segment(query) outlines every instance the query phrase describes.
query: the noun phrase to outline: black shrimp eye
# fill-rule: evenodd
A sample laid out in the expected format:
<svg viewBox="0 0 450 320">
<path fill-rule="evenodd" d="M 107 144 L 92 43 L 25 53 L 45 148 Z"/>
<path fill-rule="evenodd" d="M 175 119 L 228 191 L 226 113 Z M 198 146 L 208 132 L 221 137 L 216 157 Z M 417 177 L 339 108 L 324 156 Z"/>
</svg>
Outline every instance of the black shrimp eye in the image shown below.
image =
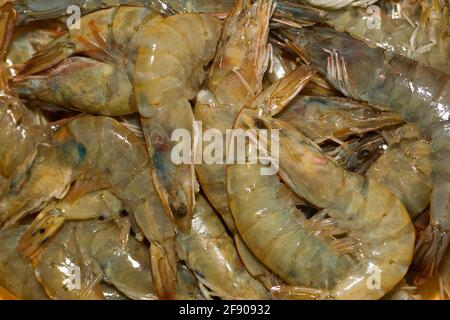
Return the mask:
<svg viewBox="0 0 450 320">
<path fill-rule="evenodd" d="M 185 217 L 187 214 L 187 206 L 185 204 L 181 204 L 177 206 L 176 207 L 171 204 L 171 208 L 175 215 L 180 218 Z"/>
<path fill-rule="evenodd" d="M 261 129 L 266 129 L 266 125 L 265 125 L 264 121 L 258 118 L 256 118 L 254 119 L 254 123 L 256 127 L 256 128 Z"/>
<path fill-rule="evenodd" d="M 123 217 L 127 217 L 129 215 L 128 211 L 127 211 L 124 209 L 123 208 L 120 212 L 120 216 Z"/>
</svg>

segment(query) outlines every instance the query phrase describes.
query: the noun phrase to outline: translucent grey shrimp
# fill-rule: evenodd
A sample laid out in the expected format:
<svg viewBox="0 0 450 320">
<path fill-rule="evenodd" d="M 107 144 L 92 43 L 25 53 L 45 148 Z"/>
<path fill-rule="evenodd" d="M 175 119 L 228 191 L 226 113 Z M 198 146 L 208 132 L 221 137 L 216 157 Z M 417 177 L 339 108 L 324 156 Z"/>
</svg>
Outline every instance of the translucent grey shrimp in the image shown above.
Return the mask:
<svg viewBox="0 0 450 320">
<path fill-rule="evenodd" d="M 179 233 L 177 237 L 178 255 L 195 273 L 201 284 L 211 291 L 210 295 L 220 296 L 223 299 L 266 299 L 270 296 L 264 286 L 250 275 L 241 262 L 233 240 L 227 233 L 222 223 L 212 208 L 204 198 L 199 194 L 197 197 L 197 205 L 194 212 L 191 230 L 189 233 Z"/>
<path fill-rule="evenodd" d="M 300 30 L 283 33 L 303 49 L 322 75 L 326 75 L 328 80 L 348 97 L 365 101 L 372 105 L 381 105 L 401 114 L 405 120 L 416 124 L 420 130 L 423 137 L 431 140 L 432 180 L 431 211 L 431 223 L 424 235 L 428 240 L 420 241 L 414 263 L 425 279 L 433 274 L 450 240 L 450 167 L 446 161 L 450 148 L 449 124 L 450 114 L 450 77 L 435 69 L 404 57 L 387 53 L 382 48 L 373 48 L 347 34 L 322 26 L 314 26 Z M 364 61 L 364 63 L 351 63 L 356 61 Z"/>
<path fill-rule="evenodd" d="M 228 188 L 233 215 L 242 237 L 258 258 L 294 287 L 279 287 L 274 293 L 288 296 L 305 295 L 338 299 L 378 299 L 391 290 L 404 276 L 412 259 L 414 247 L 414 229 L 407 211 L 393 193 L 377 182 L 346 171 L 324 155 L 317 146 L 288 124 L 280 120 L 256 116 L 257 112 L 244 110 L 235 124 L 241 128 L 280 129 L 280 175 L 290 188 L 315 206 L 326 209 L 321 215 L 327 214 L 335 227 L 315 233 L 310 231 L 313 227 L 300 218 L 293 207 L 278 201 L 279 182 L 275 176 L 260 175 L 261 164 L 228 165 Z M 372 289 L 368 284 L 375 265 L 381 273 L 380 285 Z M 335 248 L 347 248 L 339 254 L 331 254 L 334 240 L 333 234 L 346 235 Z M 310 221 L 314 226 L 314 221 L 320 225 L 320 218 Z M 314 282 L 315 276 L 324 282 Z M 307 258 L 310 253 L 318 258 Z M 311 270 L 324 270 L 318 274 Z"/>
</svg>

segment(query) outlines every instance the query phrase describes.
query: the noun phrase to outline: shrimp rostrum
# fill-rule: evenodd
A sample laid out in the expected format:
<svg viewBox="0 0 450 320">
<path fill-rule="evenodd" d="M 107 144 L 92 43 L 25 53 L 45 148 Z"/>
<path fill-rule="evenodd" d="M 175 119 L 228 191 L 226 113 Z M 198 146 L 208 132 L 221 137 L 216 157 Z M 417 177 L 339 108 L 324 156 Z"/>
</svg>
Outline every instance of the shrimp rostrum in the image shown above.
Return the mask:
<svg viewBox="0 0 450 320">
<path fill-rule="evenodd" d="M 450 77 L 433 68 L 410 59 L 386 52 L 380 48 L 373 48 L 345 33 L 339 32 L 327 27 L 318 25 L 300 30 L 281 31 L 282 35 L 292 41 L 306 53 L 321 74 L 325 75 L 330 82 L 346 96 L 365 101 L 372 105 L 384 106 L 401 114 L 405 120 L 416 124 L 420 130 L 423 137 L 431 140 L 432 182 L 431 209 L 431 222 L 424 237 L 419 240 L 416 251 L 415 264 L 422 278 L 427 278 L 434 272 L 445 251 L 450 239 L 450 166 L 447 160 L 450 150 Z"/>
</svg>

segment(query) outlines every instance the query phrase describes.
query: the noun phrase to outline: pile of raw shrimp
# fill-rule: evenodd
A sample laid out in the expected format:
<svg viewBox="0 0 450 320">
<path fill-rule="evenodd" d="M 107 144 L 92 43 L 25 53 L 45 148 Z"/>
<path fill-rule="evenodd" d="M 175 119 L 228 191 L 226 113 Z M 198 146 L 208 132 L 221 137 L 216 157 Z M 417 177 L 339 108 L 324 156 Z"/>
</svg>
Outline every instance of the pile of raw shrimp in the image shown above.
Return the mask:
<svg viewBox="0 0 450 320">
<path fill-rule="evenodd" d="M 2 0 L 0 10 L 0 291 L 3 299 L 437 299 L 448 299 L 450 292 L 450 161 L 450 31 L 448 2 L 441 0 L 309 0 L 288 2 L 271 0 L 118 1 L 114 7 L 84 6 L 85 1 Z M 244 141 L 244 150 L 232 156 L 225 154 L 226 133 L 240 131 L 257 133 Z M 195 161 L 198 131 L 202 133 L 203 153 L 216 161 Z M 188 135 L 188 147 L 179 151 L 180 132 Z M 254 152 L 264 153 L 266 161 L 253 161 Z M 256 138 L 272 138 L 263 145 L 250 143 Z M 178 151 L 184 161 L 173 160 Z"/>
</svg>

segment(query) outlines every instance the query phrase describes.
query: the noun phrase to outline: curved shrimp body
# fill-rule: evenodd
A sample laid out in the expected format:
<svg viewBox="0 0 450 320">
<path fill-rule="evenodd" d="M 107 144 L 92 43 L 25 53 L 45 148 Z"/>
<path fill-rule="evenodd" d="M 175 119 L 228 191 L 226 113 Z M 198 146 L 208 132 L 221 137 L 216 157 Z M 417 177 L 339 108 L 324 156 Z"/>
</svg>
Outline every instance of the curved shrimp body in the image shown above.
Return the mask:
<svg viewBox="0 0 450 320">
<path fill-rule="evenodd" d="M 69 29 L 67 33 L 51 42 L 26 62 L 20 73 L 14 80 L 13 84 L 16 90 L 25 98 L 34 99 L 85 112 L 106 115 L 126 115 L 137 111 L 133 90 L 133 73 L 137 50 L 142 40 L 140 34 L 147 28 L 151 28 L 163 19 L 160 15 L 146 8 L 127 6 L 100 10 L 84 16 L 80 21 L 81 29 Z M 92 88 L 91 83 L 99 84 Z"/>
<path fill-rule="evenodd" d="M 287 192 L 276 176 L 260 176 L 260 167 L 252 165 L 230 165 L 228 169 L 228 183 L 231 209 L 238 229 L 245 242 L 255 255 L 269 268 L 290 284 L 298 286 L 309 286 L 321 288 L 326 288 L 334 286 L 336 281 L 351 267 L 353 261 L 349 256 L 336 253 L 333 249 L 314 235 L 315 229 L 308 230 L 303 214 L 296 208 L 294 203 L 285 200 L 281 191 Z"/>
<path fill-rule="evenodd" d="M 261 0 L 253 1 L 239 0 L 235 4 L 224 25 L 222 35 L 218 45 L 217 53 L 212 64 L 207 82 L 207 89 L 203 90 L 198 94 L 195 109 L 195 119 L 202 122 L 203 130 L 218 129 L 224 134 L 226 130 L 232 128 L 235 119 L 240 109 L 257 94 L 262 90 L 262 79 L 266 68 L 267 52 L 266 48 L 269 28 L 269 21 L 271 13 L 272 1 Z M 208 199 L 224 220 L 229 230 L 236 232 L 228 201 L 226 190 L 226 168 L 224 164 L 198 164 L 195 169 L 202 189 Z"/>
<path fill-rule="evenodd" d="M 195 202 L 195 174 L 193 164 L 193 151 L 189 148 L 183 152 L 184 159 L 173 159 L 175 142 L 171 140 L 173 135 L 181 131 L 189 133 L 189 146 L 193 146 L 193 112 L 189 100 L 195 97 L 204 78 L 204 68 L 214 56 L 220 34 L 221 24 L 219 20 L 206 15 L 186 13 L 174 16 L 170 16 L 154 27 L 141 34 L 142 41 L 137 53 L 134 81 L 135 95 L 148 150 L 154 170 L 155 184 L 164 205 L 180 229 L 189 230 L 192 213 Z"/>
<path fill-rule="evenodd" d="M 348 265 L 347 256 L 340 256 L 341 259 L 331 259 L 324 249 L 326 243 L 317 239 L 305 241 L 305 236 L 296 240 L 288 238 L 305 234 L 308 228 L 286 217 L 286 212 L 294 211 L 276 201 L 276 177 L 259 175 L 259 165 L 232 165 L 228 167 L 228 176 L 230 200 L 234 217 L 244 239 L 263 262 L 265 255 L 269 256 L 279 252 L 287 255 L 283 258 L 279 257 L 271 264 L 283 262 L 288 266 L 289 274 L 298 276 L 302 258 L 318 263 L 328 261 L 326 272 L 336 275 L 328 290 L 321 293 L 328 297 L 338 299 L 378 299 L 388 292 L 403 278 L 410 264 L 414 248 L 414 228 L 407 212 L 397 197 L 386 188 L 377 182 L 346 171 L 324 155 L 311 141 L 285 122 L 271 118 L 258 118 L 245 111 L 240 117 L 236 125 L 280 130 L 280 175 L 293 191 L 314 205 L 324 209 L 340 231 L 357 244 L 351 246 L 356 252 L 356 263 Z M 367 285 L 375 267 L 380 274 L 380 284 L 375 289 Z M 263 223 L 264 216 L 273 218 L 271 222 L 282 221 L 282 227 L 271 226 L 272 236 L 266 230 L 269 223 Z M 292 248 L 280 250 L 273 249 L 277 242 L 293 244 Z M 306 255 L 321 249 L 320 259 L 308 259 Z M 285 278 L 291 285 L 306 285 L 297 279 Z M 345 264 L 346 268 L 339 269 L 338 261 Z M 270 249 L 263 248 L 266 243 L 271 243 Z M 256 232 L 258 226 L 262 227 L 265 231 Z M 318 178 L 327 176 L 326 180 Z M 294 265 L 292 257 L 296 257 Z"/>
<path fill-rule="evenodd" d="M 449 6 L 438 0 L 419 1 L 416 5 L 423 8 L 407 9 L 404 2 L 394 4 L 390 1 L 382 1 L 378 6 L 382 10 L 379 15 L 380 23 L 376 25 L 374 12 L 365 8 L 349 8 L 345 10 L 329 11 L 327 24 L 338 30 L 347 32 L 373 46 L 377 46 L 392 52 L 415 60 L 438 69 L 450 75 L 450 63 L 448 57 L 450 50 L 450 36 L 447 29 L 449 12 Z M 393 19 L 392 15 L 397 16 Z"/>
<path fill-rule="evenodd" d="M 92 261 L 91 263 L 99 270 L 106 281 L 112 285 L 129 298 L 137 300 L 153 300 L 157 299 L 152 278 L 150 259 L 148 253 L 148 247 L 144 244 L 128 236 L 127 232 L 124 233 L 113 220 L 105 221 L 91 220 L 76 223 L 75 232 L 78 245 L 83 255 Z"/>
<path fill-rule="evenodd" d="M 185 261 L 190 268 L 196 273 L 198 278 L 201 283 L 212 291 L 210 295 L 214 295 L 227 299 L 263 299 L 269 297 L 268 293 L 261 283 L 256 280 L 249 274 L 240 260 L 233 240 L 227 233 L 220 220 L 212 208 L 202 196 L 198 195 L 197 200 L 197 205 L 193 217 L 192 225 L 190 233 L 179 233 L 177 237 L 178 252 L 181 259 Z"/>
<path fill-rule="evenodd" d="M 148 255 L 148 247 L 122 231 L 116 221 L 97 221 L 93 220 L 83 222 L 78 225 L 76 231 L 78 242 L 84 254 L 94 260 L 102 272 L 104 279 L 111 284 L 127 297 L 136 300 L 153 300 L 158 299 L 155 289 L 151 268 L 151 262 Z M 197 280 L 190 270 L 178 263 L 177 266 L 177 287 L 174 295 L 174 299 L 193 299 L 202 298 Z"/>
<path fill-rule="evenodd" d="M 90 266 L 93 264 L 84 257 L 78 245 L 75 233 L 75 224 L 69 222 L 61 230 L 47 245 L 46 250 L 33 261 L 33 265 L 37 279 L 42 284 L 50 298 L 54 299 L 75 300 L 96 300 L 104 298 L 100 284 L 101 276 L 101 272 Z"/>
<path fill-rule="evenodd" d="M 132 213 L 138 225 L 151 244 L 150 250 L 152 259 L 153 274 L 157 292 L 160 297 L 171 297 L 175 291 L 174 285 L 176 270 L 175 235 L 172 224 L 161 203 L 152 182 L 152 169 L 145 148 L 137 137 L 113 119 L 104 117 L 82 117 L 74 120 L 55 134 L 55 139 L 63 139 L 61 145 L 64 149 L 70 146 L 76 149 L 81 147 L 84 153 L 83 165 L 98 171 L 103 179 L 107 179 L 113 193 L 123 202 L 126 209 Z M 101 138 L 93 141 L 92 136 Z M 162 272 L 168 278 L 161 277 Z"/>
<path fill-rule="evenodd" d="M 450 166 L 446 160 L 450 150 L 450 127 L 449 123 L 450 105 L 450 77 L 432 68 L 406 58 L 395 55 L 386 54 L 382 48 L 372 48 L 360 41 L 352 38 L 348 35 L 323 26 L 315 26 L 299 31 L 298 35 L 292 37 L 307 53 L 322 74 L 326 75 L 329 81 L 346 95 L 356 99 L 366 101 L 370 104 L 385 106 L 392 110 L 400 113 L 406 121 L 415 123 L 421 131 L 423 137 L 431 139 L 432 180 L 431 211 L 432 218 L 430 226 L 426 234 L 431 241 L 424 241 L 420 247 L 415 262 L 425 278 L 434 272 L 450 239 L 448 235 L 450 228 Z M 351 61 L 366 61 L 362 66 Z"/>
<path fill-rule="evenodd" d="M 421 138 L 417 127 L 411 124 L 407 124 L 394 131 L 387 132 L 384 134 L 389 146 L 388 148 L 368 171 L 367 176 L 387 186 L 391 191 L 395 193 L 405 206 L 413 219 L 420 213 L 423 212 L 430 203 L 431 189 L 430 173 L 431 175 L 430 144 Z"/>
<path fill-rule="evenodd" d="M 295 98 L 289 106 L 279 116 L 279 118 L 289 123 L 296 128 L 301 131 L 309 138 L 320 144 L 325 140 L 330 139 L 340 139 L 344 140 L 352 135 L 360 135 L 372 131 L 402 123 L 402 119 L 400 115 L 388 111 L 376 109 L 363 103 L 348 99 L 332 97 L 314 97 L 301 95 Z"/>
<path fill-rule="evenodd" d="M 4 230 L 0 231 L 0 286 L 16 299 L 25 299 L 42 300 L 49 299 L 43 288 L 37 280 L 35 276 L 31 262 L 22 255 L 18 248 L 18 243 L 27 226 L 23 225 L 10 230 Z"/>
</svg>

